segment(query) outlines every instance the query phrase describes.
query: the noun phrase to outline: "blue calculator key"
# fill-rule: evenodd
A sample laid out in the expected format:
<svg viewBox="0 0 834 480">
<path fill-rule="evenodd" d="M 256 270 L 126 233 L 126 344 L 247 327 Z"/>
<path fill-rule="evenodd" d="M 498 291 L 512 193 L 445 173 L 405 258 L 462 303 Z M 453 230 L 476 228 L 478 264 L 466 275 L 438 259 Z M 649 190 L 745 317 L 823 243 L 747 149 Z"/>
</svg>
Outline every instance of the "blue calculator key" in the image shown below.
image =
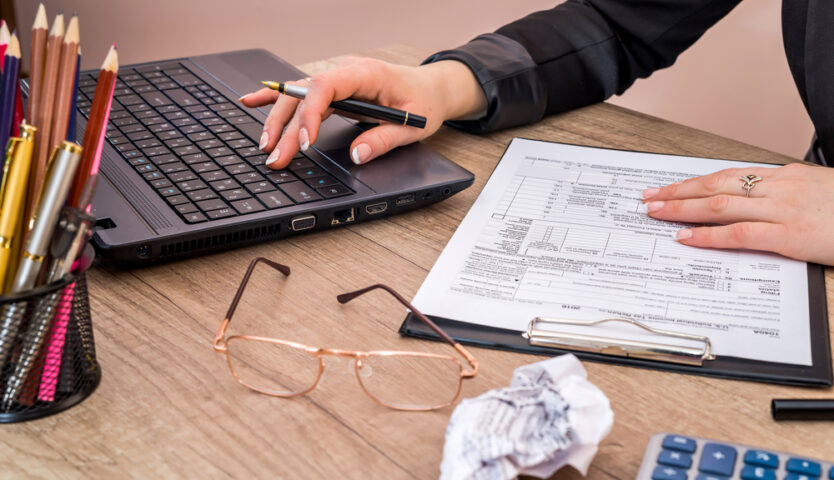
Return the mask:
<svg viewBox="0 0 834 480">
<path fill-rule="evenodd" d="M 731 476 L 733 472 L 737 451 L 733 446 L 714 443 L 708 443 L 704 445 L 699 466 L 699 470 L 703 472 L 727 476 Z"/>
<path fill-rule="evenodd" d="M 748 450 L 744 457 L 744 463 L 771 468 L 778 468 L 779 462 L 778 456 L 772 453 L 760 450 Z"/>
<path fill-rule="evenodd" d="M 692 456 L 686 453 L 669 450 L 662 450 L 658 456 L 657 463 L 685 469 L 689 469 L 692 464 Z"/>
<path fill-rule="evenodd" d="M 776 480 L 775 470 L 761 466 L 745 465 L 741 472 L 741 480 Z"/>
<path fill-rule="evenodd" d="M 652 476 L 652 480 L 687 480 L 687 476 L 685 472 L 681 470 L 667 466 L 656 466 L 653 472 Z"/>
<path fill-rule="evenodd" d="M 663 440 L 662 445 L 663 449 L 669 449 L 676 450 L 688 453 L 694 453 L 696 449 L 696 443 L 694 439 L 689 438 L 676 435 L 666 435 Z"/>
<path fill-rule="evenodd" d="M 819 477 L 821 473 L 821 464 L 808 460 L 796 458 L 791 458 L 787 460 L 786 469 L 789 472 L 812 477 Z"/>
<path fill-rule="evenodd" d="M 834 466 L 832 466 L 829 471 L 829 478 L 830 480 L 834 480 Z"/>
<path fill-rule="evenodd" d="M 803 474 L 789 473 L 783 478 L 786 480 L 816 480 L 820 477 L 812 476 L 805 475 Z"/>
<path fill-rule="evenodd" d="M 729 480 L 729 477 L 720 476 L 718 475 L 699 473 L 696 478 L 695 480 Z"/>
</svg>

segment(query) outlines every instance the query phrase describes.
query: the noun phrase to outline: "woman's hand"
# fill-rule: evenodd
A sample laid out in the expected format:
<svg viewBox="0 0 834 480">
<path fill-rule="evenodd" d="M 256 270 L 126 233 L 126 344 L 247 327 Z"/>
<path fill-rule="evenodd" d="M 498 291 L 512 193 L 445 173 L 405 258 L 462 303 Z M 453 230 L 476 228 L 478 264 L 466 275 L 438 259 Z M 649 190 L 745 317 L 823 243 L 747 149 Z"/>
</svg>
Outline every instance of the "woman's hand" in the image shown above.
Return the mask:
<svg viewBox="0 0 834 480">
<path fill-rule="evenodd" d="M 676 238 L 680 243 L 693 246 L 717 248 L 737 248 L 770 251 L 792 258 L 834 266 L 834 169 L 800 164 L 791 164 L 777 168 L 737 168 L 724 170 L 657 189 L 648 189 L 643 192 L 649 215 L 657 219 L 682 222 L 719 224 L 719 226 L 704 226 L 677 231 Z M 741 178 L 749 175 L 761 177 L 746 197 Z"/>
<path fill-rule="evenodd" d="M 271 153 L 265 164 L 274 169 L 284 168 L 299 149 L 305 150 L 316 141 L 321 123 L 333 111 L 328 107 L 332 101 L 351 98 L 407 111 L 428 118 L 424 129 L 389 123 L 383 123 L 359 135 L 350 145 L 350 155 L 355 164 L 362 164 L 387 152 L 393 148 L 423 139 L 437 131 L 445 120 L 469 117 L 485 111 L 486 100 L 482 90 L 467 66 L 457 61 L 443 61 L 416 67 L 397 65 L 366 58 L 350 58 L 336 69 L 305 79 L 290 83 L 308 87 L 308 94 L 303 101 L 266 88 L 244 96 L 239 100 L 249 108 L 275 103 L 265 124 L 259 148 Z"/>
</svg>

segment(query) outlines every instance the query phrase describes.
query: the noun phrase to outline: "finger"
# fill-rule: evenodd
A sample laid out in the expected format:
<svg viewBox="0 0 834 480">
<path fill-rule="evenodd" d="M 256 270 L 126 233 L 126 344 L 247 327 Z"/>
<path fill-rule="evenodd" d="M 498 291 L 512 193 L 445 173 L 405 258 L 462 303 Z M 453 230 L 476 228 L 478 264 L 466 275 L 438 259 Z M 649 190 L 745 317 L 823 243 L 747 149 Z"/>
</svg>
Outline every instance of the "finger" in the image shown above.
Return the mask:
<svg viewBox="0 0 834 480">
<path fill-rule="evenodd" d="M 270 168 L 275 170 L 285 168 L 299 150 L 298 135 L 298 122 L 295 116 L 287 125 L 276 146 L 272 151 L 265 163 Z"/>
<path fill-rule="evenodd" d="M 381 62 L 365 59 L 360 59 L 343 68 L 322 73 L 312 78 L 305 100 L 299 108 L 300 126 L 303 131 L 302 143 L 308 145 L 315 143 L 323 116 L 328 109 L 331 102 L 335 100 L 341 100 L 351 97 L 370 99 L 374 99 L 379 91 L 380 79 L 388 77 L 381 70 L 385 68 Z"/>
<path fill-rule="evenodd" d="M 295 113 L 300 102 L 300 100 L 282 94 L 274 104 L 264 124 L 264 129 L 259 144 L 259 148 L 265 152 L 272 152 L 282 135 L 285 126 L 288 124 Z"/>
<path fill-rule="evenodd" d="M 679 200 L 655 200 L 648 202 L 646 206 L 649 216 L 657 219 L 690 223 L 713 223 L 726 224 L 745 221 L 776 221 L 776 214 L 780 211 L 769 198 L 748 198 L 723 194 L 705 198 L 698 198 Z"/>
<path fill-rule="evenodd" d="M 706 175 L 692 178 L 660 188 L 651 188 L 643 191 L 643 200 L 661 200 L 691 198 L 702 198 L 721 194 L 745 196 L 746 192 L 742 187 L 743 183 L 741 176 L 754 175 L 765 179 L 773 176 L 776 169 L 759 167 L 761 168 L 735 168 L 723 170 Z M 765 196 L 762 187 L 758 185 L 750 190 L 750 196 L 757 197 Z"/>
<path fill-rule="evenodd" d="M 411 127 L 405 127 L 400 125 L 388 124 L 383 124 L 367 131 L 356 138 L 352 143 L 350 149 L 351 158 L 355 164 L 363 164 L 397 147 L 415 142 L 422 138 L 422 130 Z"/>
<path fill-rule="evenodd" d="M 686 245 L 698 247 L 736 249 L 745 249 L 769 251 L 784 254 L 788 253 L 790 245 L 789 233 L 784 225 L 764 222 L 743 222 L 722 226 L 698 227 L 677 231 L 676 238 L 679 242 Z"/>
<path fill-rule="evenodd" d="M 279 92 L 273 90 L 268 88 L 263 88 L 255 92 L 247 94 L 239 98 L 239 101 L 244 105 L 250 108 L 258 107 L 274 103 L 280 96 Z"/>
</svg>

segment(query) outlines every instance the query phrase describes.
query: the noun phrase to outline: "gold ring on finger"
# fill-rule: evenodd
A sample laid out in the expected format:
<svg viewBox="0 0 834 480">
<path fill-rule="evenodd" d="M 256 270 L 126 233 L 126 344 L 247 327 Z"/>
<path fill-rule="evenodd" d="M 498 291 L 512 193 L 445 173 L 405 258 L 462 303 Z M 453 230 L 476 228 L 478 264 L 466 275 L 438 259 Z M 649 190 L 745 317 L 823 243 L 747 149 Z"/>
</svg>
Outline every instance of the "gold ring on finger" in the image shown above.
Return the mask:
<svg viewBox="0 0 834 480">
<path fill-rule="evenodd" d="M 755 187 L 757 182 L 763 180 L 760 176 L 752 175 L 743 176 L 739 178 L 742 182 L 742 187 L 745 191 L 745 197 L 749 197 L 750 190 L 751 190 Z"/>
</svg>

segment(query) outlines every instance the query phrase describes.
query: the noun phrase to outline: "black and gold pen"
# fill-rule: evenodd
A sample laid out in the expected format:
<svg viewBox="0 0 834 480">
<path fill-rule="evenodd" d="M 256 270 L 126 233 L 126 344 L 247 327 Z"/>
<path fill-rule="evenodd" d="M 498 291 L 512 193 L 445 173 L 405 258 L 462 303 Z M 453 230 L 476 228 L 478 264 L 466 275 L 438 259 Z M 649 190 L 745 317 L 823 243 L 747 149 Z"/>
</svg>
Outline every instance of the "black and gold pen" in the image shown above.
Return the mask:
<svg viewBox="0 0 834 480">
<path fill-rule="evenodd" d="M 330 102 L 330 107 L 341 111 L 387 121 L 392 123 L 422 128 L 426 126 L 426 118 L 419 115 L 412 114 L 406 111 L 368 103 L 351 99 Z M 307 88 L 289 84 L 269 81 L 265 81 L 261 83 L 271 89 L 286 95 L 301 99 L 305 98 L 307 94 Z"/>
</svg>

